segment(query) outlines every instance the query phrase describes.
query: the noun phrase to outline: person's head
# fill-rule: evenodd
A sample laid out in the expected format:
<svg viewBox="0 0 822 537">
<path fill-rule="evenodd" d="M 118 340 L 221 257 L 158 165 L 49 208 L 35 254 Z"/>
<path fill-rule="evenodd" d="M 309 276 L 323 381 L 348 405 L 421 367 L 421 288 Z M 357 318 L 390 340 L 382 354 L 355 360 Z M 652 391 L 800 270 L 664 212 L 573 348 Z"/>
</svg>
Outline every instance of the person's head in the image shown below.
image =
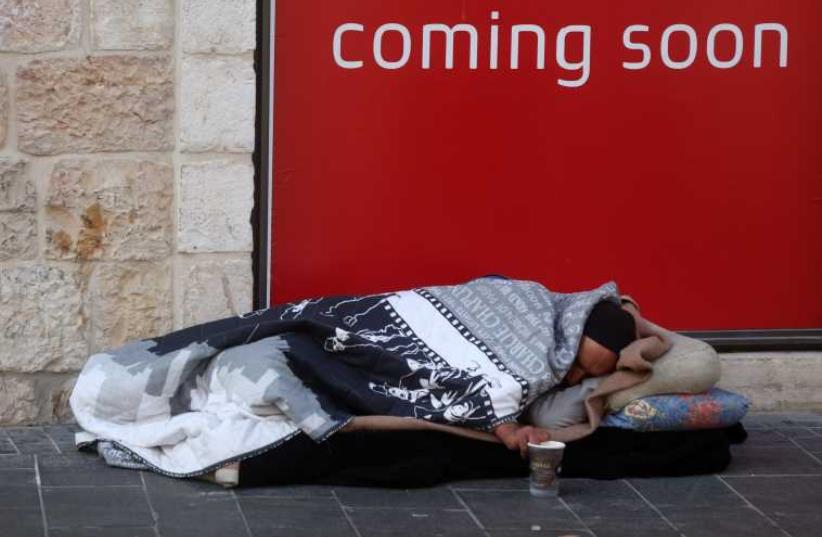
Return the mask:
<svg viewBox="0 0 822 537">
<path fill-rule="evenodd" d="M 564 379 L 565 384 L 572 386 L 579 384 L 583 380 L 587 378 L 602 376 L 612 373 L 616 368 L 616 364 L 619 356 L 614 352 L 587 336 L 583 336 L 576 359 L 569 370 Z"/>
<path fill-rule="evenodd" d="M 577 384 L 586 378 L 601 376 L 611 373 L 616 369 L 616 364 L 621 350 L 636 339 L 636 322 L 633 315 L 614 302 L 603 300 L 596 304 L 587 318 L 576 359 L 566 376 L 564 380 L 569 385 Z"/>
</svg>

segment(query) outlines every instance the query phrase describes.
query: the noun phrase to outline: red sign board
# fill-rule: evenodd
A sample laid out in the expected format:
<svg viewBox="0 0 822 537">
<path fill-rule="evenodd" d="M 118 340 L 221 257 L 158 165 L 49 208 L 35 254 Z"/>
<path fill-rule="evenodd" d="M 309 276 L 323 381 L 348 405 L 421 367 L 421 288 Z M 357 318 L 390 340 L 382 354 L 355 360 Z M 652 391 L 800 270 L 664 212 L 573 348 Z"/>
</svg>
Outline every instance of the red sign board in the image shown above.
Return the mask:
<svg viewBox="0 0 822 537">
<path fill-rule="evenodd" d="M 633 1 L 546 2 L 542 0 L 278 0 L 275 7 L 272 96 L 273 102 L 271 288 L 274 303 L 318 295 L 363 293 L 456 282 L 491 273 L 539 281 L 554 290 L 583 290 L 613 279 L 658 322 L 675 329 L 822 328 L 822 112 L 822 4 L 817 0 L 719 0 L 698 3 Z"/>
</svg>

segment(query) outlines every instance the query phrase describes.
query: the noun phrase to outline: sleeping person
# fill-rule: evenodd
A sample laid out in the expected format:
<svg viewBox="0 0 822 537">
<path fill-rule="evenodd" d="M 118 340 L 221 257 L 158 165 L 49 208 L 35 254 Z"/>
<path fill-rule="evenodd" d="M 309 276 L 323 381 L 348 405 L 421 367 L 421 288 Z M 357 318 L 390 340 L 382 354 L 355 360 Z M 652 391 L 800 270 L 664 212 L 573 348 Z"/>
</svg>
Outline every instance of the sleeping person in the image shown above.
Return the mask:
<svg viewBox="0 0 822 537">
<path fill-rule="evenodd" d="M 266 451 L 283 454 L 325 448 L 339 438 L 342 443 L 352 433 L 426 431 L 495 443 L 520 454 L 529 443 L 553 439 L 567 442 L 590 435 L 600 423 L 608 396 L 647 380 L 654 361 L 670 349 L 670 339 L 641 317 L 631 301 L 621 297 L 614 281 L 591 290 L 572 293 L 553 292 L 537 282 L 484 277 L 461 284 L 426 287 L 362 296 L 329 296 L 282 305 L 200 325 L 104 351 L 90 357 L 76 383 L 69 403 L 83 432 L 77 436 L 79 447 L 108 446 L 109 461 L 113 452 L 173 478 L 198 476 Z"/>
</svg>

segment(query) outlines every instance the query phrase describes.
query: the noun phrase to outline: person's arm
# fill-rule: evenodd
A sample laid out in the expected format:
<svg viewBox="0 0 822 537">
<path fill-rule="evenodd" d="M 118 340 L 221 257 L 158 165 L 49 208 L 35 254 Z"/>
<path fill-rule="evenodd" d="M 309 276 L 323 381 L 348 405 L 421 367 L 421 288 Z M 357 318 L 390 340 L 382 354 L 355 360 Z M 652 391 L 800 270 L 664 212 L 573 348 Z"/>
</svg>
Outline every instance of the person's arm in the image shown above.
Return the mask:
<svg viewBox="0 0 822 537">
<path fill-rule="evenodd" d="M 583 380 L 580 384 L 562 389 L 554 389 L 539 397 L 527 408 L 524 414 L 523 422 L 542 428 L 551 429 L 557 429 L 587 422 L 588 418 L 584 403 L 588 395 L 598 387 L 604 377 L 595 377 Z"/>
<path fill-rule="evenodd" d="M 522 425 L 518 423 L 506 423 L 496 427 L 493 431 L 494 435 L 501 440 L 503 444 L 510 449 L 516 451 L 518 450 L 524 459 L 527 455 L 527 444 L 532 443 L 536 444 L 550 440 L 550 435 L 549 431 L 531 426 Z"/>
</svg>

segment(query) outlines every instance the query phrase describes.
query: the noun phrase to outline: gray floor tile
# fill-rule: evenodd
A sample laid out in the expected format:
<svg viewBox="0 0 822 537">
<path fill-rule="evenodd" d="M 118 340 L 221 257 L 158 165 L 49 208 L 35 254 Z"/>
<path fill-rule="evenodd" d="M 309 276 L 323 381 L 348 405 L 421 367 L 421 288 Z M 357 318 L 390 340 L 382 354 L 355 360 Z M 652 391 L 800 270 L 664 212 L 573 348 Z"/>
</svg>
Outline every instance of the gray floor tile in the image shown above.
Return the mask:
<svg viewBox="0 0 822 537">
<path fill-rule="evenodd" d="M 9 438 L 20 453 L 41 454 L 58 453 L 57 448 L 52 441 L 40 427 L 31 427 L 29 428 L 8 428 L 5 430 Z"/>
<path fill-rule="evenodd" d="M 822 413 L 808 414 L 789 414 L 782 414 L 782 423 L 787 426 L 822 427 Z"/>
<path fill-rule="evenodd" d="M 614 536 L 621 535 L 633 535 L 634 532 L 642 530 L 654 534 L 664 535 L 673 530 L 670 524 L 657 514 L 653 516 L 633 517 L 627 517 L 618 512 L 614 512 L 594 517 L 588 518 L 585 522 L 585 527 L 591 530 L 599 536 L 601 533 Z"/>
<path fill-rule="evenodd" d="M 574 529 L 543 529 L 537 526 L 531 529 L 509 530 L 492 530 L 488 532 L 490 537 L 594 537 L 594 534 L 586 530 Z"/>
<path fill-rule="evenodd" d="M 13 454 L 17 454 L 18 452 L 14 445 L 12 443 L 10 439 L 4 436 L 0 436 L 0 456 L 5 455 Z"/>
<path fill-rule="evenodd" d="M 161 535 L 166 536 L 174 535 L 198 537 L 216 536 L 243 535 L 245 526 L 238 504 L 233 496 L 198 496 L 182 495 L 160 498 L 150 497 L 152 506 L 157 516 L 157 524 Z"/>
<path fill-rule="evenodd" d="M 311 498 L 315 497 L 326 498 L 333 498 L 333 490 L 331 487 L 310 485 L 290 485 L 286 486 L 257 487 L 247 488 L 238 488 L 233 490 L 238 497 L 247 496 L 253 496 L 295 498 Z"/>
<path fill-rule="evenodd" d="M 42 431 L 56 441 L 65 441 L 73 443 L 74 441 L 75 433 L 81 431 L 82 429 L 79 425 L 73 424 L 67 424 L 63 425 L 58 425 L 42 426 Z"/>
<path fill-rule="evenodd" d="M 237 535 L 239 537 L 245 537 L 248 535 L 244 528 L 241 529 L 242 533 L 220 533 L 212 532 L 210 528 L 204 528 L 196 527 L 194 528 L 174 528 L 166 529 L 161 533 L 159 529 L 157 534 L 161 537 L 225 537 Z"/>
<path fill-rule="evenodd" d="M 814 437 L 803 437 L 794 439 L 797 443 L 810 452 L 815 454 L 822 453 L 822 436 L 818 436 Z"/>
<path fill-rule="evenodd" d="M 12 439 L 15 443 L 20 442 L 26 443 L 27 442 L 42 442 L 47 440 L 48 438 L 42 427 L 8 427 L 3 429 L 7 436 Z"/>
<path fill-rule="evenodd" d="M 43 487 L 43 496 L 47 520 L 50 527 L 61 528 L 105 527 L 150 527 L 154 522 L 142 489 L 138 487 L 107 487 L 91 488 L 87 487 L 73 488 L 69 487 L 57 488 Z"/>
<path fill-rule="evenodd" d="M 770 427 L 793 427 L 797 426 L 810 427 L 822 427 L 822 414 L 818 413 L 750 413 L 743 419 L 743 423 L 748 424 L 763 424 Z"/>
<path fill-rule="evenodd" d="M 715 476 L 693 476 L 689 477 L 630 479 L 631 484 L 647 499 L 657 507 L 663 510 L 667 508 L 708 507 L 741 507 L 745 505 L 744 501 Z"/>
<path fill-rule="evenodd" d="M 822 474 L 822 465 L 809 456 L 801 449 L 792 444 L 764 446 L 759 446 L 747 444 L 732 446 L 732 453 L 733 457 L 729 466 L 722 475 L 757 475 L 780 474 Z"/>
<path fill-rule="evenodd" d="M 561 481 L 561 497 L 571 509 L 585 522 L 619 519 L 658 518 L 658 514 L 638 495 L 632 490 L 628 484 L 620 480 L 609 481 L 599 480 L 576 479 Z"/>
<path fill-rule="evenodd" d="M 221 497 L 230 495 L 231 492 L 214 483 L 196 479 L 182 478 L 175 478 L 162 475 L 149 471 L 138 472 L 133 470 L 129 470 L 137 475 L 141 474 L 147 489 L 152 498 L 156 497 L 160 498 L 172 496 L 212 496 Z"/>
<path fill-rule="evenodd" d="M 250 535 L 243 521 L 237 525 L 231 526 L 226 522 L 220 525 L 206 524 L 201 525 L 197 524 L 188 526 L 166 526 L 162 524 L 158 526 L 158 532 L 161 537 L 225 537 L 229 536 L 246 537 Z"/>
<path fill-rule="evenodd" d="M 319 530 L 315 529 L 278 527 L 274 526 L 261 529 L 256 529 L 251 532 L 252 537 L 347 537 L 357 536 L 349 526 L 340 526 L 336 528 Z M 189 536 L 179 536 L 183 537 Z"/>
<path fill-rule="evenodd" d="M 522 478 L 509 478 L 487 479 L 480 479 L 457 481 L 450 484 L 451 488 L 457 490 L 529 490 L 529 480 L 526 476 Z"/>
<path fill-rule="evenodd" d="M 29 454 L 21 455 L 0 455 L 0 468 L 34 468 L 34 456 Z"/>
<path fill-rule="evenodd" d="M 780 534 L 779 530 L 769 523 L 767 519 L 750 507 L 722 508 L 707 507 L 703 507 L 665 510 L 666 517 L 683 533 L 689 537 L 726 537 L 730 535 L 750 537 L 773 537 Z"/>
<path fill-rule="evenodd" d="M 741 421 L 746 430 L 749 432 L 753 430 L 768 429 L 772 426 L 770 423 L 761 419 L 760 417 L 755 417 L 747 416 Z"/>
<path fill-rule="evenodd" d="M 70 454 L 81 453 L 73 445 L 69 445 L 57 442 L 56 444 L 58 449 L 59 449 L 59 453 L 64 454 Z"/>
<path fill-rule="evenodd" d="M 37 507 L 21 509 L 0 509 L 0 535 L 7 537 L 43 537 L 44 533 L 41 510 Z"/>
<path fill-rule="evenodd" d="M 331 535 L 343 537 L 356 537 L 336 500 L 320 498 L 282 498 L 240 497 L 239 502 L 254 537 L 318 537 L 324 535 Z"/>
<path fill-rule="evenodd" d="M 635 525 L 632 527 L 614 527 L 596 528 L 596 537 L 682 537 L 682 533 L 666 525 L 652 528 L 647 528 L 642 525 Z"/>
<path fill-rule="evenodd" d="M 460 495 L 485 528 L 492 529 L 522 529 L 537 526 L 547 529 L 577 528 L 584 529 L 573 514 L 556 499 L 532 497 L 527 491 L 458 491 Z"/>
<path fill-rule="evenodd" d="M 790 440 L 777 429 L 769 429 L 765 430 L 752 430 L 748 431 L 748 437 L 745 443 L 741 445 L 748 446 L 761 447 L 768 446 L 791 445 Z"/>
<path fill-rule="evenodd" d="M 346 508 L 349 515 L 355 526 L 363 537 L 397 536 L 406 535 L 469 537 L 479 537 L 483 535 L 482 529 L 478 526 L 467 512 L 463 510 L 448 510 L 425 508 L 404 509 L 390 508 Z"/>
<path fill-rule="evenodd" d="M 80 529 L 76 528 L 66 529 L 49 529 L 49 537 L 157 537 L 153 528 L 147 528 L 86 528 Z"/>
<path fill-rule="evenodd" d="M 20 443 L 14 440 L 14 442 L 20 453 L 27 454 L 55 454 L 60 453 L 57 447 L 49 440 L 42 442 Z"/>
<path fill-rule="evenodd" d="M 750 425 L 763 423 L 769 425 L 774 422 L 780 422 L 786 418 L 784 417 L 788 415 L 784 413 L 750 412 L 749 412 L 743 419 L 743 423 L 747 425 L 750 424 Z"/>
<path fill-rule="evenodd" d="M 814 515 L 822 511 L 822 477 L 729 477 L 725 478 L 729 485 L 741 494 L 756 507 L 775 520 L 779 518 L 789 518 L 795 515 Z"/>
<path fill-rule="evenodd" d="M 782 518 L 777 520 L 778 525 L 789 533 L 793 537 L 819 537 L 822 532 L 822 515 L 796 515 L 788 518 Z"/>
<path fill-rule="evenodd" d="M 37 455 L 41 465 L 47 465 L 53 467 L 57 467 L 62 466 L 66 467 L 73 466 L 82 466 L 96 468 L 107 465 L 104 460 L 94 452 L 72 450 L 68 452 L 58 454 L 56 453 Z"/>
<path fill-rule="evenodd" d="M 249 535 L 244 525 L 232 527 L 201 525 L 193 526 L 159 527 L 158 531 L 161 537 L 246 537 Z"/>
<path fill-rule="evenodd" d="M 341 504 L 348 507 L 381 507 L 404 508 L 461 509 L 462 506 L 449 488 L 442 487 L 425 489 L 400 490 L 396 489 L 380 489 L 349 487 L 337 487 L 335 490 Z"/>
<path fill-rule="evenodd" d="M 782 428 L 774 429 L 775 431 L 788 438 L 792 438 L 796 439 L 801 438 L 822 438 L 822 435 L 816 432 L 812 429 L 808 427 L 792 427 L 790 428 Z"/>
<path fill-rule="evenodd" d="M 148 497 L 158 519 L 158 529 L 163 537 L 199 537 L 245 535 L 245 525 L 237 500 L 232 492 L 214 484 L 196 480 L 171 478 L 150 472 L 143 472 Z M 139 476 L 140 472 L 133 472 Z"/>
<path fill-rule="evenodd" d="M 40 508 L 40 501 L 36 486 L 32 485 L 24 486 L 11 486 L 0 483 L 0 509 L 17 509 Z"/>
<path fill-rule="evenodd" d="M 101 458 L 84 455 L 40 455 L 38 459 L 42 485 L 51 487 L 62 486 L 141 486 L 139 472 L 131 470 L 108 466 Z"/>
<path fill-rule="evenodd" d="M 35 487 L 36 485 L 36 475 L 34 469 L 0 469 L 0 486 L 5 487 L 23 486 L 28 485 Z"/>
</svg>

